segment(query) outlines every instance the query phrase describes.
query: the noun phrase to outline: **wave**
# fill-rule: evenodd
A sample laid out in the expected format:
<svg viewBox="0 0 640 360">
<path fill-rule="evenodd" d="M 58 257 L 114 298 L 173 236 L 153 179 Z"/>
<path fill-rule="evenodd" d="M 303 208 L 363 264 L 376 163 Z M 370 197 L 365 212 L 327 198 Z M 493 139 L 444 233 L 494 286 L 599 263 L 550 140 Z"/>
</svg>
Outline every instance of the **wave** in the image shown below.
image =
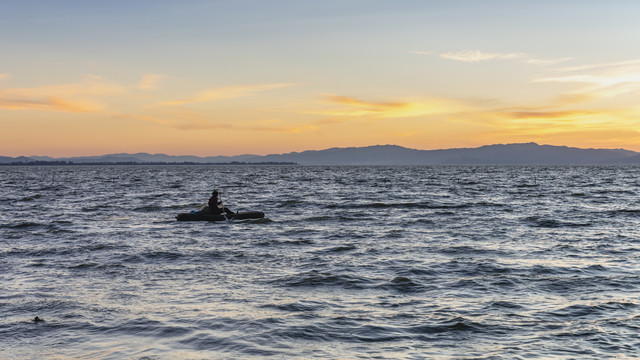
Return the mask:
<svg viewBox="0 0 640 360">
<path fill-rule="evenodd" d="M 18 200 L 20 202 L 28 202 L 36 200 L 41 198 L 43 196 L 40 194 L 34 194 L 36 195 L 28 196 L 24 197 Z"/>
<path fill-rule="evenodd" d="M 302 246 L 315 244 L 315 241 L 308 239 L 299 238 L 301 239 L 286 239 L 288 240 L 271 239 L 260 241 L 255 244 L 258 246 L 285 246 L 283 247 L 292 246 Z"/>
<path fill-rule="evenodd" d="M 613 217 L 617 216 L 632 217 L 640 217 L 640 209 L 618 209 L 616 210 L 611 210 L 604 212 L 609 216 Z"/>
<path fill-rule="evenodd" d="M 378 289 L 386 290 L 404 294 L 411 294 L 426 291 L 427 287 L 413 280 L 409 277 L 403 276 L 397 276 L 390 281 L 376 287 Z"/>
<path fill-rule="evenodd" d="M 13 229 L 19 230 L 36 229 L 47 229 L 51 227 L 51 224 L 31 221 L 20 221 L 16 222 L 11 222 L 4 224 L 0 224 L 0 228 Z"/>
<path fill-rule="evenodd" d="M 469 208 L 475 205 L 466 203 L 446 203 L 424 202 L 393 202 L 389 203 L 379 202 L 374 202 L 370 203 L 362 203 L 358 204 L 346 203 L 331 204 L 324 206 L 329 209 L 415 209 L 413 208 L 422 209 L 458 209 Z"/>
<path fill-rule="evenodd" d="M 589 222 L 577 222 L 563 221 L 558 219 L 539 217 L 541 216 L 529 216 L 523 220 L 534 227 L 549 228 L 572 227 L 586 227 L 594 225 L 593 223 Z"/>
<path fill-rule="evenodd" d="M 432 334 L 453 333 L 470 332 L 487 332 L 490 328 L 487 326 L 462 317 L 456 317 L 438 323 L 436 324 L 409 326 L 404 330 L 412 334 L 416 334 L 420 335 L 425 334 L 427 335 Z"/>
<path fill-rule="evenodd" d="M 357 246 L 352 244 L 348 244 L 344 245 L 341 245 L 324 249 L 317 251 L 317 253 L 338 253 L 351 251 L 357 249 Z"/>
<path fill-rule="evenodd" d="M 261 308 L 271 308 L 286 312 L 291 312 L 295 313 L 300 312 L 310 312 L 327 309 L 330 306 L 327 304 L 322 302 L 312 301 L 297 301 L 293 302 L 278 304 L 266 304 L 261 306 Z"/>
<path fill-rule="evenodd" d="M 347 289 L 363 289 L 368 287 L 375 282 L 370 279 L 359 276 L 347 274 L 336 274 L 329 272 L 321 272 L 314 270 L 309 271 L 298 274 L 285 277 L 271 281 L 271 282 L 284 287 L 339 287 Z"/>
</svg>

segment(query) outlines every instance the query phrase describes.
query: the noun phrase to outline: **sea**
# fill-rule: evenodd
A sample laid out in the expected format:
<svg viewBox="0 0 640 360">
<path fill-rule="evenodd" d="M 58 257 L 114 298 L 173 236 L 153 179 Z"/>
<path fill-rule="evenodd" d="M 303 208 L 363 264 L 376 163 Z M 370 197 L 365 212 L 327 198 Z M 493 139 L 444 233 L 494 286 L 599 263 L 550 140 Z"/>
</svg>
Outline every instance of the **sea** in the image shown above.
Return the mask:
<svg viewBox="0 0 640 360">
<path fill-rule="evenodd" d="M 0 166 L 0 359 L 593 359 L 640 359 L 640 166 L 355 166 L 89 165 L 85 166 Z M 234 211 L 263 211 L 266 218 L 237 221 L 199 222 L 175 221 L 178 213 L 198 210 L 218 187 L 225 206 Z"/>
</svg>

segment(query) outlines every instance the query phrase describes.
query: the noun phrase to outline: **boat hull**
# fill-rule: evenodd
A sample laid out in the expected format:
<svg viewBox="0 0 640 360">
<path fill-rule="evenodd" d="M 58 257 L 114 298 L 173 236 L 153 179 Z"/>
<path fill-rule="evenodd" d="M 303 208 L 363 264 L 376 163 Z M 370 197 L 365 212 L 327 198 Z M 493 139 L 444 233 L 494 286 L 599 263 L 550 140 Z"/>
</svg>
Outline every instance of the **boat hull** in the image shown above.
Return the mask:
<svg viewBox="0 0 640 360">
<path fill-rule="evenodd" d="M 222 215 L 217 215 L 197 213 L 181 213 L 176 216 L 177 221 L 217 221 L 234 220 L 251 219 L 255 219 L 264 218 L 264 213 L 259 211 L 250 211 L 248 212 L 240 212 L 226 215 L 226 217 Z"/>
</svg>

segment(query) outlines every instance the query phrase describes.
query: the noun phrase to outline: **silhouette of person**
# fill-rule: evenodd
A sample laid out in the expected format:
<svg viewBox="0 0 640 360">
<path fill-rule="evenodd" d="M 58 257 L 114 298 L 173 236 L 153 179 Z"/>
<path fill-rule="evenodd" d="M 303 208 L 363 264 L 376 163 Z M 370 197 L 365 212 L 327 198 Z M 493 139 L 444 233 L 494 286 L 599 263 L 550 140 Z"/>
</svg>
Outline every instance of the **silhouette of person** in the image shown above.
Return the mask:
<svg viewBox="0 0 640 360">
<path fill-rule="evenodd" d="M 218 190 L 213 190 L 212 195 L 208 201 L 208 205 L 210 212 L 214 215 L 220 215 L 224 212 L 223 211 L 227 214 L 235 214 L 231 210 L 225 207 L 223 209 L 222 204 L 222 202 L 218 200 Z"/>
</svg>

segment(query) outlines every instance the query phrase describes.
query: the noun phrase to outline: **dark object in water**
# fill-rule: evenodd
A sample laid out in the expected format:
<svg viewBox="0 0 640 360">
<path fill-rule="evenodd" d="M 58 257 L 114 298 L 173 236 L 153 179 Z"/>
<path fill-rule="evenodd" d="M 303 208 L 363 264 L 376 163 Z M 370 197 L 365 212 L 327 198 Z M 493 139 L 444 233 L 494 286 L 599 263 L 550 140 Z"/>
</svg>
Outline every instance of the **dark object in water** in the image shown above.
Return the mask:
<svg viewBox="0 0 640 360">
<path fill-rule="evenodd" d="M 32 321 L 36 323 L 40 322 L 44 322 L 44 320 L 40 318 L 37 315 Z"/>
<path fill-rule="evenodd" d="M 198 212 L 188 213 L 181 213 L 176 216 L 178 221 L 221 221 L 230 220 L 253 219 L 264 218 L 264 213 L 259 211 L 251 211 L 247 212 L 240 212 L 232 214 L 227 214 L 225 219 L 225 215 L 215 215 Z"/>
</svg>

